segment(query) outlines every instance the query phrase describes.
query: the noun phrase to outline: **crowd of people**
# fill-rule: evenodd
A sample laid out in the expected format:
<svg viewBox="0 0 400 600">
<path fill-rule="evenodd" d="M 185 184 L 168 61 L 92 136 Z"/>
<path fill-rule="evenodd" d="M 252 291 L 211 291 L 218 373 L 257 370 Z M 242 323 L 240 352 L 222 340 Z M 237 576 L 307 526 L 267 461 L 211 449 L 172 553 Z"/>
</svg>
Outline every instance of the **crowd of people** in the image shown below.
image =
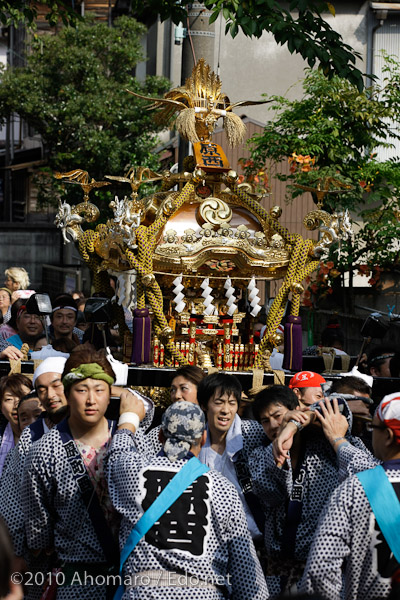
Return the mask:
<svg viewBox="0 0 400 600">
<path fill-rule="evenodd" d="M 177 600 L 260 600 L 293 597 L 329 600 L 379 600 L 400 598 L 400 393 L 386 395 L 380 402 L 372 397 L 372 378 L 356 372 L 336 379 L 330 389 L 322 375 L 309 371 L 294 373 L 288 385 L 266 386 L 245 395 L 236 375 L 216 371 L 208 375 L 198 366 L 183 366 L 173 373 L 170 388 L 170 404 L 156 424 L 153 402 L 120 379 L 117 360 L 81 341 L 83 331 L 77 327 L 78 310 L 75 298 L 64 294 L 54 298 L 50 334 L 51 347 L 69 341 L 36 365 L 32 379 L 18 372 L 0 379 L 0 563 L 0 598 L 38 600 L 172 599 Z M 1 338 L 1 358 L 18 359 L 24 343 L 32 350 L 42 333 L 26 298 L 16 298 L 10 306 L 1 307 L 1 292 L 0 311 L 15 332 Z M 397 354 L 381 347 L 368 359 L 374 377 L 383 376 Z M 120 407 L 118 420 L 110 419 L 110 408 Z"/>
</svg>

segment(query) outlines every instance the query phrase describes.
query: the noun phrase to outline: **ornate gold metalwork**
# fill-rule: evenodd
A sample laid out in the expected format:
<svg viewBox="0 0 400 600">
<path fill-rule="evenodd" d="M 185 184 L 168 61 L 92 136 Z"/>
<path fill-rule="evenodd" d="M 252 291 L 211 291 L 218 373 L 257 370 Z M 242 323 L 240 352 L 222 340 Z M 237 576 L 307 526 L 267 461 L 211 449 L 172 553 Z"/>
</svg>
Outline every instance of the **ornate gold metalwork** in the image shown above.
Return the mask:
<svg viewBox="0 0 400 600">
<path fill-rule="evenodd" d="M 290 286 L 290 290 L 295 293 L 297 294 L 301 294 L 304 292 L 304 288 L 301 284 L 297 282 L 293 282 Z"/>
<path fill-rule="evenodd" d="M 197 183 L 196 184 L 204 181 L 206 177 L 207 174 L 206 173 L 203 169 L 199 168 L 198 168 L 194 170 L 193 175 L 193 179 L 192 177 L 193 183 Z"/>
<path fill-rule="evenodd" d="M 170 327 L 166 327 L 159 333 L 159 338 L 161 342 L 162 343 L 166 345 L 168 342 L 174 338 L 174 330 Z"/>
<path fill-rule="evenodd" d="M 214 225 L 220 225 L 227 224 L 231 221 L 232 217 L 232 210 L 223 200 L 214 197 L 210 197 L 201 203 L 200 207 L 199 212 L 201 216 L 205 221 Z"/>
<path fill-rule="evenodd" d="M 84 202 L 88 202 L 89 198 L 89 194 L 92 189 L 110 185 L 110 183 L 106 182 L 97 182 L 93 178 L 89 182 L 89 176 L 88 172 L 78 169 L 69 172 L 63 173 L 56 172 L 54 175 L 57 179 L 61 179 L 65 180 L 64 183 L 80 185 L 84 193 Z"/>
<path fill-rule="evenodd" d="M 228 185 L 231 185 L 237 182 L 239 177 L 235 170 L 230 170 L 226 175 L 224 179 Z"/>
<path fill-rule="evenodd" d="M 152 273 L 147 274 L 143 275 L 142 280 L 142 284 L 146 287 L 150 287 L 154 284 L 155 280 L 155 275 Z"/>
<path fill-rule="evenodd" d="M 321 209 L 324 199 L 327 194 L 336 194 L 344 193 L 352 188 L 353 186 L 345 184 L 337 179 L 333 177 L 326 177 L 318 180 L 316 187 L 313 187 L 300 184 L 293 184 L 293 186 L 303 190 L 311 193 L 316 195 L 317 201 L 317 205 L 318 209 Z M 341 189 L 330 189 L 334 186 Z"/>
<path fill-rule="evenodd" d="M 246 132 L 246 128 L 240 117 L 232 112 L 235 107 L 264 104 L 272 101 L 240 101 L 232 104 L 229 99 L 221 90 L 221 82 L 219 78 L 201 58 L 193 70 L 191 76 L 186 81 L 185 86 L 174 89 L 165 94 L 164 98 L 156 98 L 148 97 L 126 90 L 131 94 L 154 103 L 149 109 L 164 107 L 157 115 L 158 123 L 167 123 L 172 115 L 179 112 L 174 125 L 177 131 L 186 139 L 194 143 L 210 141 L 217 121 L 222 116 L 224 120 L 224 126 L 230 146 L 236 146 L 242 142 Z"/>
<path fill-rule="evenodd" d="M 129 183 L 131 188 L 131 198 L 136 199 L 138 195 L 138 191 L 141 185 L 161 180 L 165 177 L 151 170 L 147 167 L 138 167 L 140 168 L 131 167 L 126 175 L 122 177 L 118 176 L 114 176 L 106 175 L 105 177 L 111 180 L 125 183 Z"/>
<path fill-rule="evenodd" d="M 236 105 L 255 104 L 250 102 L 232 104 L 222 92 L 219 79 L 201 60 L 185 86 L 169 92 L 165 99 L 154 99 L 156 107 L 166 107 L 159 114 L 159 119 L 178 111 L 177 128 L 197 144 L 200 139 L 198 159 L 186 159 L 184 172 L 159 174 L 144 167 L 133 167 L 123 176 L 107 176 L 109 180 L 130 184 L 131 194 L 120 199 L 117 195 L 110 204 L 114 216 L 94 229 L 82 230 L 83 222 L 96 222 L 99 218 L 99 210 L 87 200 L 90 190 L 110 183 L 90 180 L 87 171 L 78 170 L 56 175 L 60 180 L 82 186 L 84 201 L 73 207 L 61 202 L 55 223 L 62 229 L 64 240 L 68 241 L 68 235 L 79 242 L 79 251 L 94 274 L 96 291 L 100 291 L 108 276 L 104 271 L 129 274 L 130 295 L 141 309 L 150 306 L 153 316 L 153 328 L 162 343 L 153 350 L 165 348 L 166 364 L 186 364 L 190 349 L 190 361 L 194 360 L 194 341 L 174 344 L 174 327 L 183 336 L 196 330 L 196 324 L 190 320 L 190 314 L 198 315 L 197 323 L 202 321 L 209 326 L 195 336 L 209 344 L 221 331 L 220 317 L 227 309 L 223 286 L 224 277 L 229 274 L 234 286 L 243 289 L 251 277 L 267 280 L 285 278 L 269 312 L 266 332 L 255 360 L 257 366 L 269 365 L 268 357 L 273 345 L 279 345 L 281 339 L 275 332 L 282 319 L 288 296 L 292 292 L 292 315 L 298 314 L 302 289 L 301 281 L 317 267 L 320 253 L 351 227 L 348 215 L 337 213 L 331 215 L 320 209 L 308 213 L 304 222 L 308 229 L 320 228 L 322 235 L 318 244 L 297 234 L 292 234 L 278 221 L 283 209 L 274 205 L 269 211 L 260 204 L 261 196 L 250 183 L 239 184 L 237 175 L 223 159 L 222 153 L 210 140 L 217 119 L 222 115 L 230 142 L 240 138 L 241 120 L 231 112 Z M 176 275 L 183 274 L 185 312 L 170 314 L 175 309 L 173 302 L 165 312 L 164 292 L 171 301 L 171 284 Z M 235 309 L 229 328 L 225 332 L 225 363 L 238 366 L 237 352 L 232 353 L 231 338 L 240 334 L 237 325 L 246 316 Z M 199 288 L 199 278 L 209 277 L 216 294 L 214 304 L 217 314 L 204 318 L 205 306 Z M 139 190 L 142 184 L 160 182 L 160 190 L 139 199 Z M 317 193 L 319 203 L 335 180 L 331 178 L 316 188 L 306 188 Z M 208 350 L 201 347 L 199 359 L 206 365 L 209 361 Z"/>
<path fill-rule="evenodd" d="M 270 210 L 270 214 L 273 219 L 278 219 L 281 217 L 282 213 L 282 208 L 279 206 L 273 206 Z"/>
<path fill-rule="evenodd" d="M 280 333 L 275 332 L 275 333 L 270 336 L 270 340 L 274 347 L 279 347 L 284 341 L 284 336 Z"/>
<path fill-rule="evenodd" d="M 303 220 L 304 226 L 309 230 L 321 229 L 322 235 L 314 249 L 314 255 L 318 256 L 334 242 L 342 237 L 346 237 L 351 234 L 351 225 L 347 211 L 331 214 L 321 210 L 315 210 L 308 213 Z"/>
</svg>

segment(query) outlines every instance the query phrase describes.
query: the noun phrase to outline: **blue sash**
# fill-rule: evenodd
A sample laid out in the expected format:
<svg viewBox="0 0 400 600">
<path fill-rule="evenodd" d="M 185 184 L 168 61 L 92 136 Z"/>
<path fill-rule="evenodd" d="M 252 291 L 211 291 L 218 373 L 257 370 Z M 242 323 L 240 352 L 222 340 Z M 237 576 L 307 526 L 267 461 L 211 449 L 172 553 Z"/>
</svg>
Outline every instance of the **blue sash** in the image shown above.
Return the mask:
<svg viewBox="0 0 400 600">
<path fill-rule="evenodd" d="M 124 547 L 121 552 L 120 563 L 120 574 L 121 580 L 124 564 L 140 540 L 183 493 L 197 478 L 207 472 L 210 468 L 200 462 L 196 457 L 192 457 L 174 476 L 147 510 L 135 525 L 127 539 Z M 120 600 L 124 592 L 124 585 L 119 585 L 113 600 Z"/>
<path fill-rule="evenodd" d="M 382 466 L 377 467 L 358 473 L 357 476 L 361 483 L 377 522 L 388 545 L 398 563 L 400 563 L 400 503 L 395 491 Z"/>
</svg>

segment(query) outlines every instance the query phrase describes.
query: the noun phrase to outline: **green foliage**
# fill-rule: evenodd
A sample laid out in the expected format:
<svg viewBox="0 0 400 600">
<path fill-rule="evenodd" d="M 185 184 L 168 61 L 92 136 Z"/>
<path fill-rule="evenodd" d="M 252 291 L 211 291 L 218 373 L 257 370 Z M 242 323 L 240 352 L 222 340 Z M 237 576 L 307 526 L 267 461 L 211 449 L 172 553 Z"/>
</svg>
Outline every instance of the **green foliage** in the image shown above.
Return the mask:
<svg viewBox="0 0 400 600">
<path fill-rule="evenodd" d="M 347 80 L 334 76 L 330 81 L 317 70 L 308 71 L 303 82 L 304 95 L 301 100 L 290 101 L 282 97 L 274 97 L 271 109 L 275 110 L 275 118 L 268 122 L 263 133 L 253 137 L 251 141 L 254 169 L 262 169 L 267 159 L 277 164 L 281 161 L 289 159 L 292 165 L 290 175 L 277 174 L 278 178 L 289 183 L 287 190 L 292 199 L 304 192 L 293 184 L 305 185 L 314 188 L 330 177 L 335 179 L 334 189 L 343 185 L 350 185 L 351 189 L 325 196 L 324 207 L 330 209 L 349 208 L 364 221 L 353 242 L 341 243 L 340 254 L 337 247 L 331 248 L 329 257 L 342 272 L 356 266 L 371 269 L 375 266 L 391 268 L 398 263 L 400 252 L 393 240 L 398 237 L 400 208 L 398 199 L 400 195 L 400 179 L 399 158 L 382 163 L 376 160 L 376 149 L 391 146 L 389 139 L 400 139 L 398 125 L 400 113 L 400 64 L 395 58 L 386 56 L 385 78 L 381 87 L 376 86 L 361 92 Z"/>
<path fill-rule="evenodd" d="M 226 32 L 235 37 L 240 29 L 246 36 L 259 38 L 265 32 L 271 32 L 279 45 L 287 45 L 290 52 L 300 54 L 307 62 L 310 67 L 319 64 L 325 75 L 331 78 L 334 74 L 346 78 L 359 89 L 363 88 L 362 74 L 355 66 L 356 58 L 360 56 L 348 45 L 344 43 L 340 35 L 332 29 L 322 15 L 325 10 L 335 14 L 331 3 L 317 0 L 292 0 L 289 5 L 278 0 L 205 0 L 204 4 L 208 10 L 213 11 L 209 21 L 214 22 L 221 13 L 226 21 Z M 170 17 L 174 23 L 186 22 L 189 0 L 136 0 L 132 0 L 132 9 L 136 17 L 147 22 L 155 20 L 159 14 L 162 21 Z"/>
<path fill-rule="evenodd" d="M 17 113 L 31 125 L 43 138 L 50 169 L 54 171 L 67 171 L 78 168 L 88 171 L 91 177 L 100 180 L 106 175 L 121 175 L 132 165 L 141 165 L 157 167 L 157 160 L 152 153 L 156 128 L 151 111 L 146 111 L 149 104 L 127 93 L 126 88 L 147 95 L 161 95 L 168 89 L 168 82 L 164 78 L 149 77 L 142 86 L 133 75 L 136 64 L 143 59 L 140 37 L 145 31 L 145 27 L 131 18 L 121 17 L 112 29 L 103 24 L 80 23 L 76 28 L 65 28 L 57 36 L 43 36 L 33 44 L 32 53 L 28 55 L 26 67 L 10 69 L 4 73 L 0 87 L 0 119 L 4 122 L 5 118 L 13 112 Z M 44 172 L 40 177 L 43 196 L 53 193 L 48 189 L 49 179 Z"/>
<path fill-rule="evenodd" d="M 300 54 L 311 68 L 318 63 L 325 74 L 329 79 L 335 74 L 346 78 L 361 90 L 363 86 L 362 74 L 355 66 L 356 57 L 360 57 L 325 20 L 322 15 L 325 10 L 335 14 L 331 3 L 318 0 L 292 0 L 288 7 L 278 0 L 205 0 L 205 7 L 212 12 L 210 22 L 215 21 L 221 13 L 226 21 L 226 32 L 235 37 L 240 30 L 248 37 L 259 37 L 265 32 L 271 32 L 278 44 L 287 46 L 290 52 Z M 188 0 L 132 0 L 131 5 L 135 17 L 148 25 L 160 17 L 162 21 L 171 18 L 174 23 L 186 22 L 188 6 L 192 3 Z M 22 22 L 33 27 L 37 13 L 35 5 L 24 0 L 0 0 L 0 20 L 5 25 Z M 49 11 L 46 17 L 53 26 L 61 20 L 65 25 L 76 25 L 81 17 L 63 0 L 39 0 L 38 4 L 49 6 Z"/>
<path fill-rule="evenodd" d="M 360 267 L 362 272 L 374 272 L 378 268 L 388 270 L 399 270 L 400 266 L 399 224 L 400 210 L 400 170 L 398 161 L 390 160 L 384 163 L 379 163 L 371 161 L 365 171 L 366 178 L 365 182 L 369 189 L 368 198 L 368 206 L 363 208 L 360 212 L 364 224 L 356 235 L 356 243 L 354 253 L 354 261 Z M 375 284 L 376 278 L 370 283 Z"/>
<path fill-rule="evenodd" d="M 301 100 L 290 101 L 283 97 L 271 96 L 273 102 L 270 109 L 276 111 L 275 118 L 267 123 L 262 134 L 254 136 L 250 142 L 252 146 L 252 157 L 256 165 L 261 168 L 267 158 L 277 162 L 290 157 L 293 153 L 303 156 L 315 157 L 320 172 L 295 171 L 285 179 L 310 186 L 318 177 L 341 176 L 346 183 L 359 179 L 359 168 L 368 157 L 372 149 L 386 144 L 385 139 L 389 131 L 389 125 L 386 119 L 393 115 L 393 108 L 378 97 L 378 90 L 371 89 L 360 92 L 345 79 L 334 76 L 330 81 L 318 70 L 309 70 L 303 82 L 304 95 Z M 349 193 L 346 197 L 345 205 L 349 207 Z M 358 192 L 354 199 L 355 203 L 360 196 Z M 302 193 L 298 191 L 295 195 Z"/>
<path fill-rule="evenodd" d="M 35 21 L 37 14 L 37 8 L 35 3 L 24 0 L 0 0 L 0 20 L 3 26 L 16 25 L 22 23 L 34 29 Z M 50 25 L 54 26 L 61 21 L 65 25 L 75 26 L 80 21 L 81 17 L 67 3 L 62 0 L 40 0 L 36 3 L 46 6 L 48 10 L 46 17 Z"/>
</svg>

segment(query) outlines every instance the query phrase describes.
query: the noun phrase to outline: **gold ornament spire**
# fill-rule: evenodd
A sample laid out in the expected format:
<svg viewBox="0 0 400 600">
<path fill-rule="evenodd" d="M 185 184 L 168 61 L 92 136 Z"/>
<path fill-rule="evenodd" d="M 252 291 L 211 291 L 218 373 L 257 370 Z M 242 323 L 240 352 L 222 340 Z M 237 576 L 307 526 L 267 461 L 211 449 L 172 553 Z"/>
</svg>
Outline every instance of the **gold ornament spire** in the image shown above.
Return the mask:
<svg viewBox="0 0 400 600">
<path fill-rule="evenodd" d="M 174 114 L 178 112 L 174 125 L 178 132 L 186 139 L 194 143 L 211 141 L 212 134 L 219 118 L 223 118 L 225 130 L 229 144 L 233 147 L 238 145 L 244 140 L 246 128 L 241 118 L 231 111 L 236 107 L 263 104 L 271 101 L 241 101 L 232 104 L 229 99 L 221 90 L 221 82 L 219 76 L 212 71 L 202 58 L 194 68 L 191 76 L 186 81 L 185 86 L 176 88 L 165 94 L 163 98 L 151 98 L 127 90 L 130 94 L 155 103 L 148 109 L 157 109 L 163 107 L 158 113 L 156 118 L 159 124 L 167 123 Z"/>
</svg>

